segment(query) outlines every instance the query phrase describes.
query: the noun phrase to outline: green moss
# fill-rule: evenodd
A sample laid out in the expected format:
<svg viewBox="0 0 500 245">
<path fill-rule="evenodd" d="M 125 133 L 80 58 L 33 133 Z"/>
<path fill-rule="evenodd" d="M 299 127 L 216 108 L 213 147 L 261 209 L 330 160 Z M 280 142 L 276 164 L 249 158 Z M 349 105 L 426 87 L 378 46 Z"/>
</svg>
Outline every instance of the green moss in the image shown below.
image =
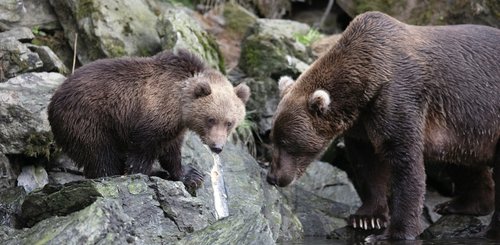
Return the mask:
<svg viewBox="0 0 500 245">
<path fill-rule="evenodd" d="M 306 46 L 310 46 L 310 45 L 321 37 L 321 33 L 318 30 L 314 29 L 310 29 L 306 34 L 298 33 L 296 33 L 293 35 L 297 42 L 301 43 Z"/>
<path fill-rule="evenodd" d="M 218 45 L 214 39 L 209 34 L 205 33 L 201 33 L 197 31 L 192 31 L 192 32 L 200 42 L 199 44 L 202 45 L 203 50 L 206 52 L 202 55 L 204 55 L 206 60 L 213 60 L 217 62 L 217 64 L 211 64 L 212 66 L 216 65 L 213 68 L 217 69 L 223 73 L 224 75 L 225 73 L 225 65 L 223 57 Z"/>
<path fill-rule="evenodd" d="M 226 20 L 226 25 L 228 29 L 231 33 L 241 37 L 245 34 L 246 30 L 256 22 L 256 17 L 249 12 L 245 9 L 236 3 L 231 2 L 224 5 L 224 9 L 223 14 Z"/>
<path fill-rule="evenodd" d="M 282 62 L 286 62 L 284 55 L 286 52 L 283 51 L 284 47 L 280 47 L 278 42 L 274 42 L 271 40 L 262 40 L 258 37 L 249 37 L 242 47 L 242 51 L 240 59 L 241 67 L 248 75 L 261 78 L 270 76 L 274 72 L 281 72 L 276 69 L 282 66 Z"/>
<path fill-rule="evenodd" d="M 117 187 L 117 186 L 109 184 L 96 183 L 96 188 L 100 194 L 104 197 L 111 197 L 115 198 L 119 196 L 119 191 Z"/>
<path fill-rule="evenodd" d="M 79 0 L 81 1 L 77 1 L 77 4 L 75 14 L 75 15 L 78 21 L 79 20 L 86 17 L 90 17 L 93 12 L 95 12 L 94 1 L 92 0 Z"/>
<path fill-rule="evenodd" d="M 61 153 L 61 149 L 55 146 L 55 142 L 53 136 L 51 132 L 42 132 L 44 133 L 37 132 L 33 132 L 28 135 L 26 141 L 26 145 L 25 149 L 23 153 L 27 156 L 32 157 L 44 157 L 50 159 L 57 155 Z"/>
<path fill-rule="evenodd" d="M 136 180 L 137 179 L 133 179 L 127 186 L 130 193 L 131 194 L 135 195 L 139 194 L 144 193 L 146 192 L 148 188 L 145 182 L 140 179 Z"/>
<path fill-rule="evenodd" d="M 113 38 L 104 38 L 104 37 L 100 40 L 102 40 L 103 47 L 105 51 L 106 52 L 107 52 L 109 57 L 119 57 L 123 56 L 127 54 L 125 50 L 125 44 L 120 40 Z"/>
</svg>

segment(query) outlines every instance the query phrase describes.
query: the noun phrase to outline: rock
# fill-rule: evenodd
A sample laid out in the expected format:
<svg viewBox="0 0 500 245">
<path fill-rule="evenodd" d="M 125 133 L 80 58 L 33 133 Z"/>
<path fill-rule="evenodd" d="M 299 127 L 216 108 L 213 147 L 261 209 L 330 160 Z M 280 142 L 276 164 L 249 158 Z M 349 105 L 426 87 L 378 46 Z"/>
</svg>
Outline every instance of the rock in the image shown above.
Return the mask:
<svg viewBox="0 0 500 245">
<path fill-rule="evenodd" d="M 5 38 L 12 37 L 19 41 L 29 41 L 33 39 L 35 37 L 30 29 L 25 27 L 18 27 L 4 32 L 0 32 L 0 40 Z"/>
<path fill-rule="evenodd" d="M 0 153 L 0 190 L 4 188 L 14 187 L 15 185 L 16 180 L 17 176 L 15 173 L 14 169 L 9 160 L 4 154 Z"/>
<path fill-rule="evenodd" d="M 22 217 L 28 226 L 35 225 L 17 238 L 21 241 L 30 241 L 38 237 L 46 237 L 52 244 L 68 239 L 66 242 L 77 241 L 88 243 L 104 242 L 111 238 L 116 239 L 121 238 L 139 243 L 152 244 L 158 244 L 175 241 L 189 233 L 201 229 L 214 222 L 214 215 L 200 198 L 192 197 L 185 189 L 182 182 L 167 181 L 158 178 L 141 175 L 113 177 L 94 180 L 86 180 L 69 183 L 63 186 L 47 186 L 40 191 L 29 194 L 22 206 Z M 61 218 L 56 216 L 66 216 Z"/>
<path fill-rule="evenodd" d="M 239 81 L 246 83 L 250 88 L 252 92 L 252 95 L 246 105 L 248 111 L 251 112 L 252 120 L 256 122 L 258 127 L 258 133 L 261 135 L 266 135 L 271 130 L 272 124 L 272 118 L 279 102 L 279 95 L 278 82 L 270 78 L 245 78 Z"/>
<path fill-rule="evenodd" d="M 56 16 L 53 9 L 48 0 L 6 0 L 4 4 L 0 4 L 0 24 L 5 25 L 8 29 L 17 27 L 40 28 L 46 30 L 53 30 L 60 27 Z"/>
<path fill-rule="evenodd" d="M 39 55 L 40 58 L 43 62 L 43 66 L 40 70 L 47 72 L 57 72 L 63 74 L 69 74 L 69 70 L 59 58 L 49 47 L 45 46 L 28 45 L 28 48 Z"/>
<path fill-rule="evenodd" d="M 311 192 L 305 190 L 298 186 L 292 186 L 292 187 L 281 190 L 287 198 L 287 202 L 291 205 L 293 213 L 297 215 L 304 229 L 304 236 L 320 236 L 325 237 L 335 230 L 347 225 L 345 219 L 356 210 L 355 207 L 342 203 L 333 201 L 329 199 L 323 198 Z"/>
<path fill-rule="evenodd" d="M 6 79 L 11 78 L 15 76 L 19 73 L 29 72 L 39 68 L 43 66 L 43 63 L 37 53 L 32 52 L 23 44 L 17 40 L 13 37 L 8 37 L 0 39 L 0 59 L 3 61 L 0 65 L 0 82 L 2 82 Z"/>
<path fill-rule="evenodd" d="M 223 7 L 223 11 L 222 15 L 223 15 L 225 21 L 224 23 L 227 28 L 233 35 L 237 35 L 239 37 L 243 37 L 246 32 L 257 20 L 257 16 L 247 10 L 240 5 L 234 2 L 226 2 Z"/>
<path fill-rule="evenodd" d="M 70 45 L 74 48 L 75 37 L 75 33 L 78 33 L 77 53 L 79 61 L 83 64 L 85 64 L 100 58 L 108 57 L 131 56 L 148 56 L 156 53 L 161 50 L 158 34 L 155 29 L 157 18 L 145 0 L 117 1 L 108 0 L 106 1 L 99 1 L 51 0 L 50 2 L 57 11 L 56 13 L 63 28 Z"/>
<path fill-rule="evenodd" d="M 25 11 L 25 8 L 22 0 L 5 0 L 0 3 L 0 21 L 4 26 L 5 24 L 4 23 L 16 22 L 20 21 Z"/>
<path fill-rule="evenodd" d="M 331 200 L 336 202 L 343 203 L 355 208 L 361 206 L 361 201 L 353 185 L 345 172 L 328 163 L 319 161 L 315 161 L 309 165 L 303 176 L 297 180 L 295 185 L 302 188 L 303 190 L 308 191 L 317 195 L 320 197 Z"/>
<path fill-rule="evenodd" d="M 50 171 L 52 172 L 48 172 L 48 180 L 50 184 L 55 184 L 53 185 L 62 184 L 62 185 L 71 182 L 83 180 L 86 178 L 84 176 L 80 174 L 80 175 L 74 173 L 66 172 L 58 172 Z"/>
<path fill-rule="evenodd" d="M 266 18 L 273 19 L 279 19 L 283 17 L 287 12 L 291 11 L 291 1 L 287 0 L 264 1 L 244 0 L 238 0 L 237 2 L 247 9 L 255 13 L 259 16 Z"/>
<path fill-rule="evenodd" d="M 21 173 L 18 177 L 17 180 L 17 185 L 23 187 L 27 193 L 29 193 L 36 189 L 38 189 L 44 187 L 49 182 L 48 175 L 44 168 L 41 166 L 36 166 L 30 165 L 22 168 Z"/>
<path fill-rule="evenodd" d="M 303 237 L 302 227 L 296 215 L 291 212 L 292 208 L 283 198 L 276 188 L 268 184 L 265 179 L 265 171 L 261 168 L 253 157 L 239 147 L 228 144 L 220 155 L 224 174 L 224 180 L 228 197 L 229 216 L 240 213 L 251 216 L 257 213 L 262 212 L 269 221 L 269 226 L 273 235 L 274 240 L 282 241 L 295 240 Z"/>
<path fill-rule="evenodd" d="M 413 1 L 408 0 L 404 1 L 390 2 L 383 0 L 360 0 L 354 2 L 354 14 L 359 14 L 371 10 L 377 10 L 388 14 L 402 21 L 410 24 L 425 25 L 463 24 L 480 24 L 492 26 L 500 28 L 500 3 L 496 0 L 471 0 L 444 1 L 432 0 L 427 2 Z M 352 12 L 349 8 L 344 9 L 347 13 Z"/>
<path fill-rule="evenodd" d="M 167 50 L 173 49 L 174 50 L 181 48 L 187 49 L 198 55 L 212 67 L 224 72 L 225 72 L 224 61 L 217 44 L 211 35 L 204 31 L 201 27 L 190 15 L 193 15 L 192 11 L 184 8 L 178 8 L 174 9 L 168 9 L 160 15 L 158 23 L 156 27 L 161 40 L 161 45 L 162 49 Z"/>
<path fill-rule="evenodd" d="M 319 58 L 321 56 L 325 53 L 341 38 L 342 34 L 336 34 L 328 36 L 322 37 L 315 41 L 311 44 L 312 52 L 313 55 L 315 59 Z"/>
<path fill-rule="evenodd" d="M 462 238 L 468 238 L 476 236 L 487 227 L 489 220 L 488 218 L 480 218 L 472 216 L 462 215 L 444 215 L 437 221 L 424 231 L 421 236 L 424 239 L 439 239 Z M 487 216 L 491 218 L 491 215 Z"/>
<path fill-rule="evenodd" d="M 51 146 L 53 142 L 47 115 L 46 108 L 52 95 L 55 90 L 63 81 L 65 78 L 62 74 L 41 72 L 42 73 L 26 73 L 10 79 L 4 83 L 0 83 L 0 153 L 9 154 L 24 154 L 28 156 L 49 157 Z"/>
<path fill-rule="evenodd" d="M 307 35 L 310 30 L 309 26 L 305 24 L 289 20 L 259 19 L 249 30 L 242 43 L 241 56 L 240 55 L 239 67 L 249 76 L 258 78 L 271 77 L 277 79 L 282 75 L 286 75 L 297 76 L 307 69 L 307 65 L 313 61 L 310 50 L 306 44 L 299 42 L 300 37 Z"/>
<path fill-rule="evenodd" d="M 275 244 L 272 234 L 266 219 L 259 213 L 256 213 L 253 215 L 246 216 L 242 215 L 236 215 L 220 220 L 214 224 L 202 230 L 193 233 L 179 241 L 177 244 L 187 245 L 192 244 L 205 244 L 209 245 L 214 244 L 254 244 L 256 245 Z"/>
<path fill-rule="evenodd" d="M 26 193 L 22 187 L 14 187 L 10 188 L 5 188 L 0 189 L 0 226 L 7 226 L 13 228 L 19 228 L 21 225 L 18 219 L 21 213 L 21 205 L 24 200 Z M 1 234 L 0 239 L 1 241 Z"/>
</svg>

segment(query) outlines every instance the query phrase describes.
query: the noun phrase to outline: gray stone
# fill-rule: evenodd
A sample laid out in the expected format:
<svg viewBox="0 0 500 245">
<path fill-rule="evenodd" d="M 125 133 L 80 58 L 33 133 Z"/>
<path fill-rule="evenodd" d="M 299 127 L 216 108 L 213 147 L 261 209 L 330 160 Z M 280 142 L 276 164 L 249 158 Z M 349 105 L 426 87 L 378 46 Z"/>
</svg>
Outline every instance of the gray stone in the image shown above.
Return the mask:
<svg viewBox="0 0 500 245">
<path fill-rule="evenodd" d="M 241 54 L 239 63 L 239 67 L 249 76 L 258 78 L 269 77 L 273 77 L 278 78 L 282 75 L 286 75 L 297 76 L 303 72 L 313 60 L 310 48 L 303 43 L 299 42 L 299 37 L 306 35 L 310 31 L 310 27 L 306 24 L 288 20 L 268 19 L 259 19 L 249 30 L 242 43 Z"/>
<path fill-rule="evenodd" d="M 166 181 L 158 178 L 141 175 L 126 176 L 105 178 L 96 180 L 86 180 L 69 183 L 63 186 L 47 186 L 41 190 L 30 194 L 22 205 L 22 216 L 27 225 L 34 226 L 26 231 L 9 241 L 18 241 L 29 242 L 41 237 L 51 244 L 61 243 L 59 242 L 72 243 L 76 241 L 87 243 L 124 242 L 129 241 L 142 244 L 157 244 L 173 242 L 194 231 L 202 229 L 214 222 L 214 215 L 200 198 L 191 196 L 185 189 L 181 182 Z"/>
<path fill-rule="evenodd" d="M 35 37 L 30 29 L 25 27 L 17 27 L 19 28 L 14 28 L 8 31 L 2 32 L 0 32 L 0 40 L 5 38 L 12 37 L 20 41 L 29 41 L 33 39 Z"/>
<path fill-rule="evenodd" d="M 161 39 L 161 47 L 165 50 L 176 50 L 180 48 L 188 49 L 199 56 L 212 67 L 224 72 L 225 71 L 223 58 L 217 44 L 211 35 L 206 32 L 202 28 L 190 15 L 194 14 L 191 10 L 180 8 L 176 8 L 172 9 L 168 9 L 160 15 L 158 23 L 156 28 Z"/>
<path fill-rule="evenodd" d="M 422 233 L 421 237 L 425 239 L 439 239 L 462 238 L 468 238 L 476 236 L 488 226 L 489 219 L 485 218 L 482 219 L 477 217 L 464 215 L 447 215 L 442 217 L 429 227 Z"/>
<path fill-rule="evenodd" d="M 46 110 L 53 92 L 62 83 L 65 78 L 63 75 L 56 73 L 26 73 L 10 79 L 4 83 L 0 83 L 0 152 L 6 154 L 25 154 L 29 156 L 43 156 L 48 157 L 50 154 L 50 148 L 53 143 L 52 136 Z"/>
<path fill-rule="evenodd" d="M 160 40 L 155 28 L 157 20 L 157 16 L 152 11 L 146 1 L 142 0 L 120 1 L 109 0 L 103 1 L 50 0 L 52 6 L 57 9 L 56 13 L 63 28 L 70 45 L 74 48 L 75 35 L 78 31 L 77 53 L 78 58 L 81 63 L 85 64 L 100 58 L 107 57 L 134 56 L 146 56 L 154 54 L 161 50 Z"/>
<path fill-rule="evenodd" d="M 43 66 L 40 70 L 47 72 L 57 72 L 63 74 L 69 74 L 69 70 L 59 58 L 49 47 L 45 46 L 28 45 L 28 48 L 33 51 L 37 53 L 42 61 L 43 61 Z"/>
<path fill-rule="evenodd" d="M 224 172 L 224 181 L 227 189 L 229 214 L 233 215 L 240 213 L 251 215 L 255 213 L 262 212 L 269 221 L 269 226 L 273 234 L 275 240 L 295 240 L 303 237 L 302 226 L 296 215 L 291 212 L 292 208 L 284 200 L 280 193 L 275 187 L 268 184 L 265 179 L 265 171 L 261 168 L 253 157 L 239 147 L 229 144 L 220 155 Z"/>
<path fill-rule="evenodd" d="M 25 11 L 25 8 L 22 0 L 5 0 L 0 2 L 0 23 L 8 22 L 15 22 L 20 21 Z"/>
<path fill-rule="evenodd" d="M 31 28 L 41 28 L 45 30 L 53 30 L 60 27 L 56 16 L 52 7 L 49 3 L 49 0 L 5 0 L 0 5 L 0 23 L 7 29 L 9 29 L 21 26 Z"/>
<path fill-rule="evenodd" d="M 12 228 L 16 228 L 21 226 L 18 219 L 21 213 L 21 205 L 24 200 L 26 193 L 22 187 L 12 187 L 10 188 L 0 189 L 0 226 L 7 226 Z M 1 234 L 0 236 L 0 242 L 1 240 Z"/>
<path fill-rule="evenodd" d="M 323 198 L 298 186 L 290 186 L 292 187 L 285 188 L 281 190 L 284 194 L 294 214 L 297 215 L 304 229 L 304 236 L 321 236 L 325 237 L 335 230 L 347 225 L 345 219 L 356 210 L 354 209 L 356 208 L 343 203 L 333 201 L 329 199 Z"/>
<path fill-rule="evenodd" d="M 307 191 L 311 192 L 323 198 L 329 199 L 336 202 L 343 203 L 356 208 L 361 206 L 361 201 L 352 183 L 348 178 L 346 173 L 329 163 L 319 161 L 315 161 L 310 164 L 304 174 L 296 181 L 296 185 Z"/>
<path fill-rule="evenodd" d="M 16 180 L 17 176 L 16 175 L 13 167 L 9 160 L 4 154 L 0 153 L 0 189 L 12 187 L 16 186 L 15 185 Z"/>
<path fill-rule="evenodd" d="M 83 175 L 79 174 L 79 175 L 74 173 L 66 172 L 59 172 L 50 171 L 48 174 L 49 183 L 52 184 L 65 184 L 71 182 L 83 180 L 86 178 Z"/>
<path fill-rule="evenodd" d="M 23 187 L 27 193 L 29 193 L 36 189 L 39 189 L 45 186 L 49 182 L 48 175 L 44 168 L 45 167 L 39 166 L 30 165 L 22 168 L 21 172 L 17 179 L 17 185 Z"/>
<path fill-rule="evenodd" d="M 15 76 L 19 73 L 25 73 L 23 72 L 33 71 L 43 66 L 43 63 L 38 54 L 30 51 L 27 46 L 23 44 L 17 40 L 13 37 L 7 37 L 0 40 L 0 82 L 2 82 L 6 79 L 11 78 Z"/>
<path fill-rule="evenodd" d="M 240 81 L 247 84 L 250 88 L 252 92 L 252 95 L 246 105 L 248 111 L 252 113 L 252 119 L 257 123 L 258 133 L 261 135 L 266 135 L 267 132 L 271 130 L 272 124 L 272 118 L 279 102 L 279 95 L 278 82 L 270 78 L 245 78 Z"/>
<path fill-rule="evenodd" d="M 195 232 L 184 238 L 175 244 L 187 245 L 192 244 L 205 244 L 209 245 L 216 244 L 251 244 L 258 245 L 275 244 L 272 235 L 271 230 L 265 218 L 258 212 L 251 215 L 235 215 L 225 218 L 206 228 L 200 231 Z"/>
</svg>

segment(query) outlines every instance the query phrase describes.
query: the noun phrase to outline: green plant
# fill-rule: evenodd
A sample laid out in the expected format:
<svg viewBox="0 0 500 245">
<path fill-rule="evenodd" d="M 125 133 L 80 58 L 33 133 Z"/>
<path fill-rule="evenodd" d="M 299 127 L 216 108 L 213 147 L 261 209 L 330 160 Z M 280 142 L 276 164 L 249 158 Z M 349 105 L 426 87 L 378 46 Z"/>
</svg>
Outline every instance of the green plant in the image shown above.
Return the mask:
<svg viewBox="0 0 500 245">
<path fill-rule="evenodd" d="M 37 36 L 46 36 L 46 33 L 39 29 L 41 28 L 38 26 L 33 26 L 31 30 L 34 35 Z"/>
<path fill-rule="evenodd" d="M 258 127 L 255 122 L 251 120 L 252 115 L 256 112 L 251 111 L 246 114 L 245 118 L 235 130 L 233 133 L 231 138 L 234 143 L 243 146 L 247 148 L 249 153 L 254 157 L 256 157 L 257 151 L 257 144 L 256 140 L 255 135 L 258 137 L 257 131 Z M 259 137 L 257 140 L 260 140 Z"/>
<path fill-rule="evenodd" d="M 311 28 L 306 34 L 296 33 L 293 36 L 295 37 L 296 41 L 301 43 L 307 46 L 311 45 L 314 41 L 318 40 L 321 36 L 321 34 L 317 29 Z"/>
</svg>

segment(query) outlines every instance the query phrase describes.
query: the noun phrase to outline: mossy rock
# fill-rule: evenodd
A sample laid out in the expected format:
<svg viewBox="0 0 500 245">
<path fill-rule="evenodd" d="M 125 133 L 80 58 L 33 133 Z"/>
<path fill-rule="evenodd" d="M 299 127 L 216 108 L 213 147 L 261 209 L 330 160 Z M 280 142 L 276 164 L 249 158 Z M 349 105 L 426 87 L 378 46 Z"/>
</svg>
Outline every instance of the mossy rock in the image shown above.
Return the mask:
<svg viewBox="0 0 500 245">
<path fill-rule="evenodd" d="M 282 75 L 289 75 L 296 76 L 303 72 L 307 67 L 307 65 L 313 61 L 311 51 L 309 47 L 300 42 L 298 36 L 304 36 L 310 31 L 310 27 L 305 24 L 288 20 L 259 19 L 250 29 L 243 41 L 242 44 L 239 66 L 247 75 L 258 78 L 272 77 L 277 79 Z"/>
<path fill-rule="evenodd" d="M 191 51 L 199 56 L 212 67 L 225 73 L 224 59 L 214 38 L 208 33 L 189 15 L 194 14 L 191 10 L 184 8 L 167 9 L 159 18 L 159 21 L 156 28 L 160 36 L 161 44 L 163 50 L 175 50 L 183 48 Z"/>
<path fill-rule="evenodd" d="M 376 10 L 386 13 L 406 23 L 418 25 L 435 25 L 458 24 L 482 24 L 496 27 L 500 27 L 500 2 L 496 0 L 471 0 L 444 1 L 438 0 L 420 1 L 398 0 L 356 0 L 354 3 L 355 14 L 359 14 L 368 11 Z"/>
</svg>

